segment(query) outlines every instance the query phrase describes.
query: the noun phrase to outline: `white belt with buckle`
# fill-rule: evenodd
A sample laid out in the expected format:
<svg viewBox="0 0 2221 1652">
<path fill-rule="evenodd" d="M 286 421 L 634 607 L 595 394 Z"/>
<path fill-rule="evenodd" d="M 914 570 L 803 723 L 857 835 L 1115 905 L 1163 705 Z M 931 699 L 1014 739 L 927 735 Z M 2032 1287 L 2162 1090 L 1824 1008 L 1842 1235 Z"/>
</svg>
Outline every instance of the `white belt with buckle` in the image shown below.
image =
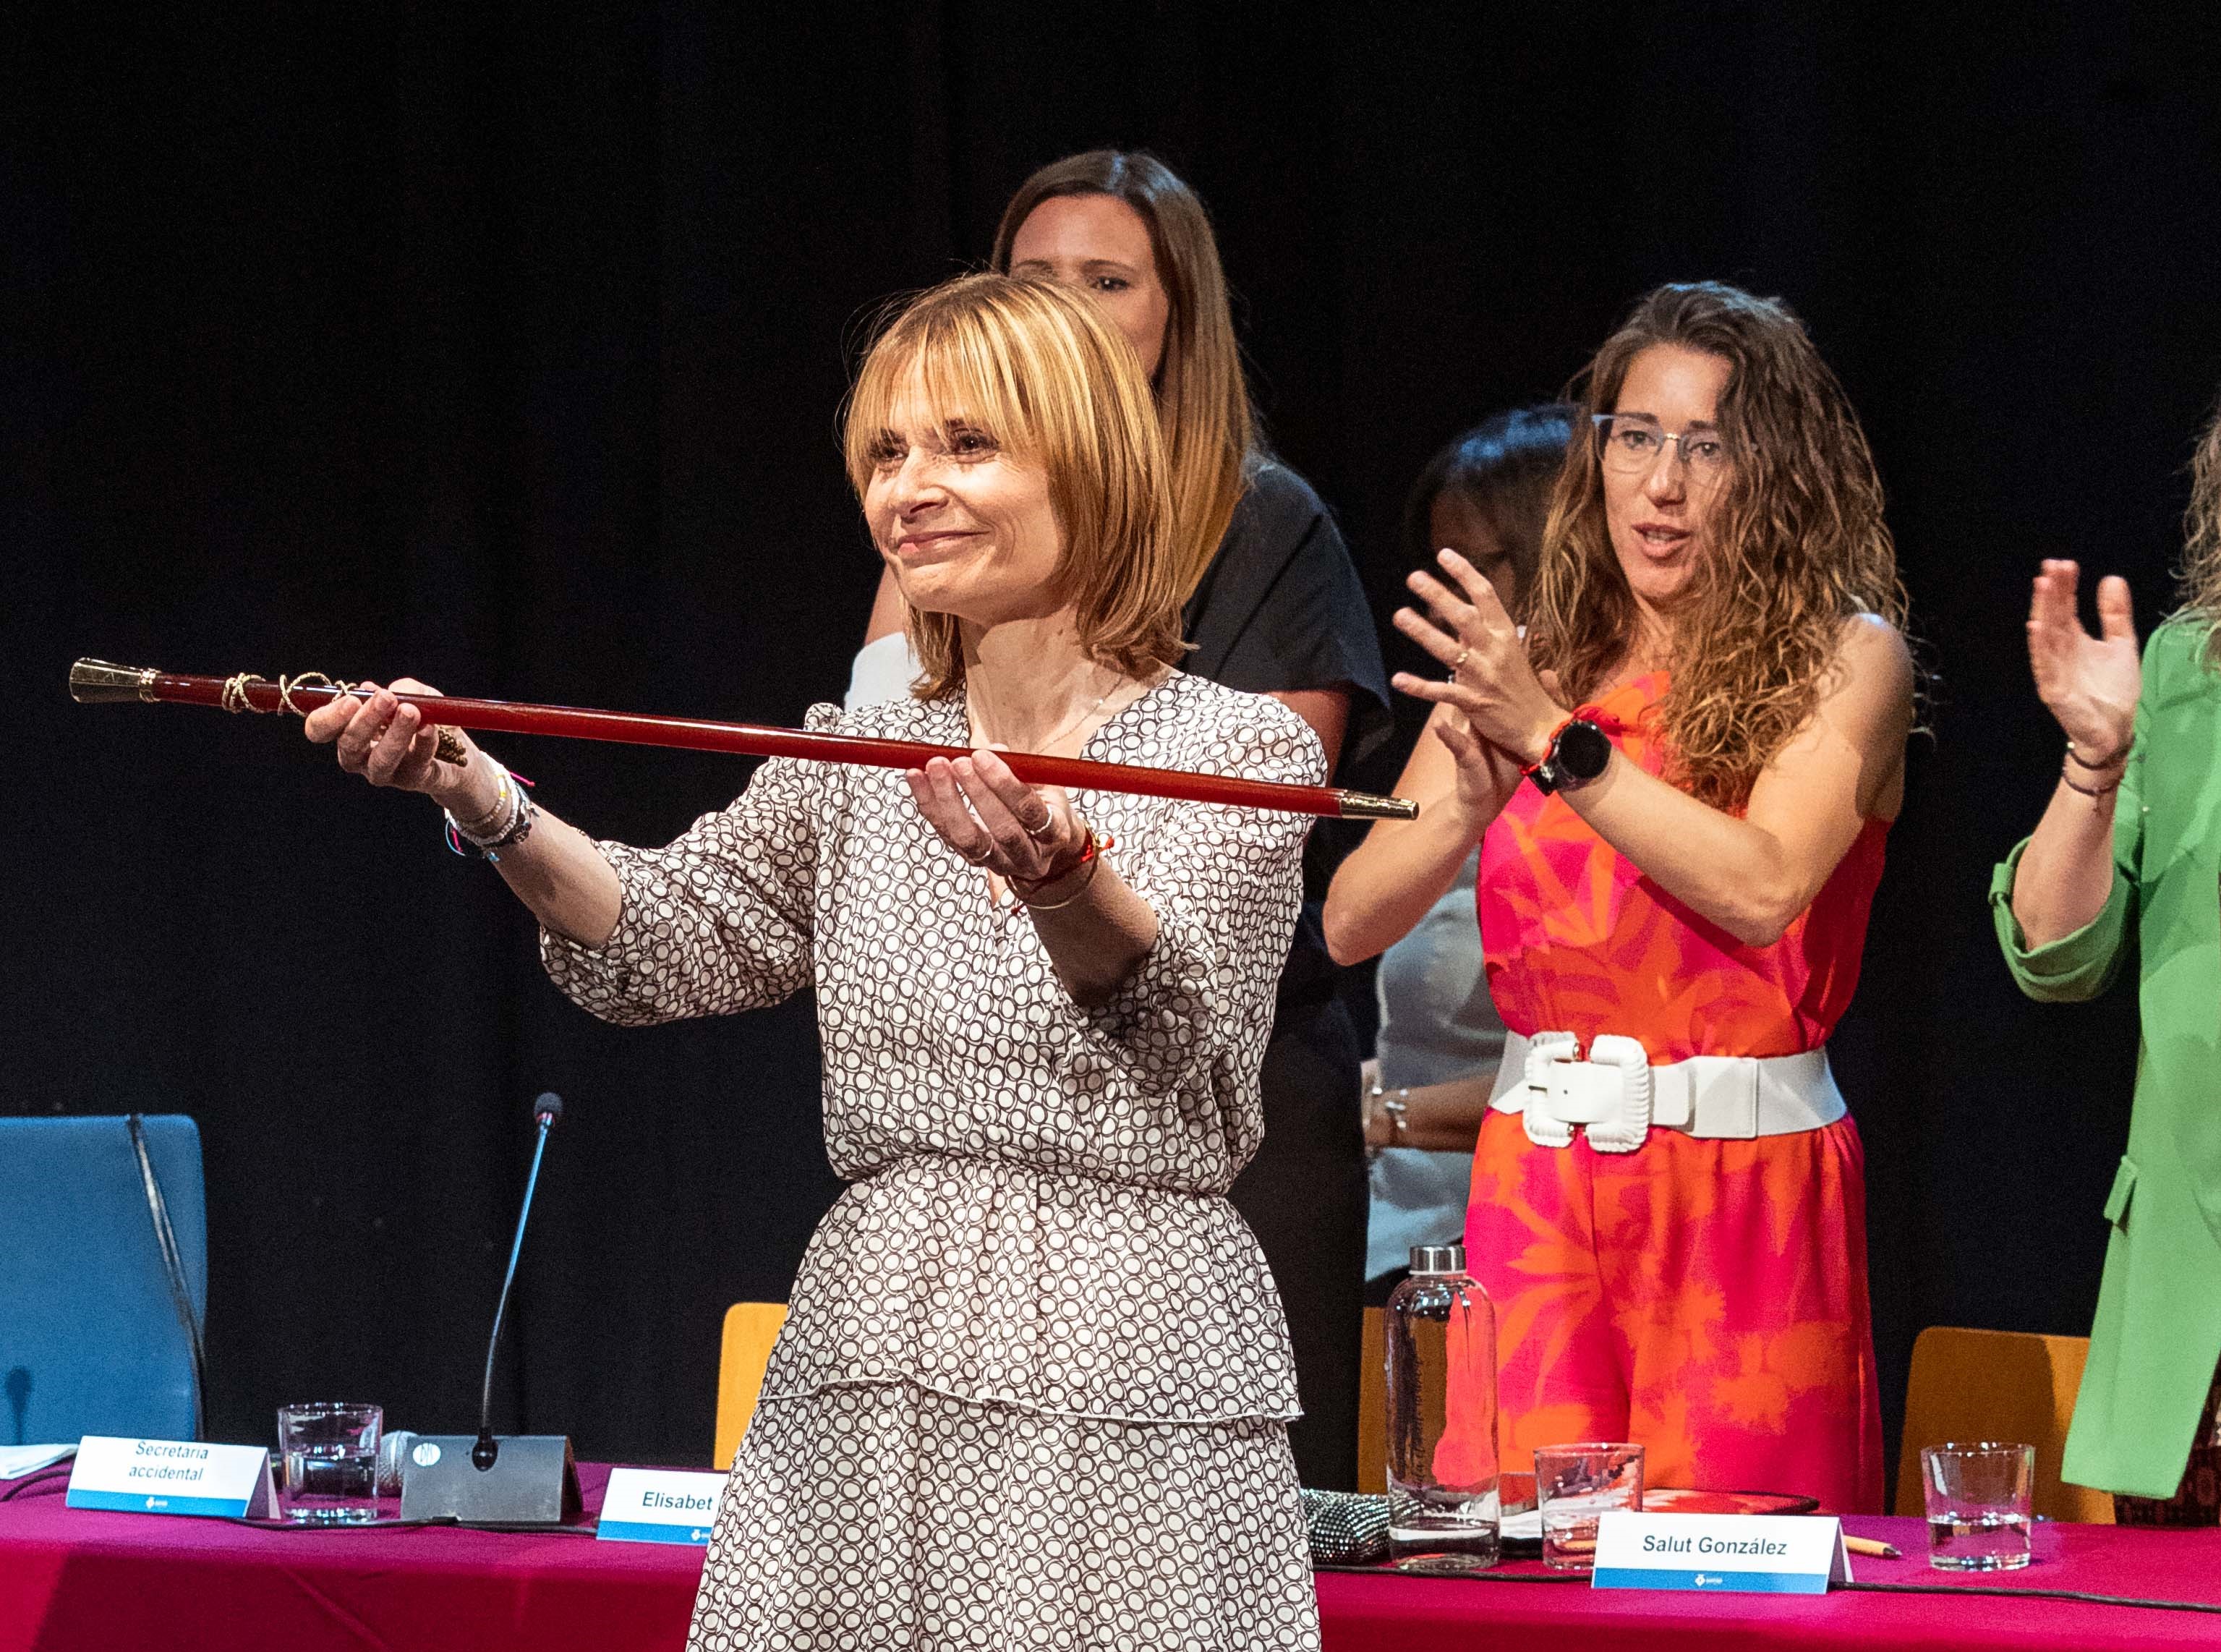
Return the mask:
<svg viewBox="0 0 2221 1652">
<path fill-rule="evenodd" d="M 1824 1048 L 1776 1057 L 1699 1056 L 1654 1067 L 1639 1041 L 1619 1035 L 1601 1035 L 1592 1040 L 1586 1059 L 1580 1059 L 1579 1040 L 1570 1032 L 1542 1032 L 1530 1038 L 1509 1031 L 1491 1103 L 1496 1111 L 1520 1114 L 1529 1139 L 1548 1148 L 1568 1146 L 1577 1124 L 1597 1151 L 1623 1153 L 1638 1149 L 1652 1127 L 1674 1129 L 1699 1139 L 1741 1140 L 1820 1129 L 1843 1117 L 1848 1110 L 1832 1077 Z"/>
</svg>

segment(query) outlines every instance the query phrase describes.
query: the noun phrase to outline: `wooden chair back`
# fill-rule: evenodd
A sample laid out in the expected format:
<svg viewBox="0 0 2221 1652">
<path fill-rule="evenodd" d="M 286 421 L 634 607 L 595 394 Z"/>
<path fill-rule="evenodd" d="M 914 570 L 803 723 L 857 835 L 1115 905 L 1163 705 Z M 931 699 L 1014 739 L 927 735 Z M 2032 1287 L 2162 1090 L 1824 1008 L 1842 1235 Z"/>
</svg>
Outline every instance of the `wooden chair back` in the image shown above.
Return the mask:
<svg viewBox="0 0 2221 1652">
<path fill-rule="evenodd" d="M 2058 1520 L 2112 1524 L 2113 1517 L 2111 1494 L 2061 1480 L 2061 1453 L 2088 1351 L 2087 1338 L 1930 1326 L 1914 1343 L 1893 1509 L 1898 1515 L 1924 1514 L 1919 1461 L 1920 1448 L 1951 1440 L 2026 1442 L 2036 1447 L 2035 1513 Z"/>
<path fill-rule="evenodd" d="M 1361 1492 L 1377 1493 L 1387 1490 L 1386 1309 L 1370 1306 L 1364 1309 L 1359 1402 L 1357 1488 Z M 1443 1380 L 1441 1349 L 1422 1351 L 1429 1367 L 1422 1378 L 1438 1386 Z"/>
<path fill-rule="evenodd" d="M 1370 1305 L 1363 1310 L 1359 1401 L 1357 1488 L 1360 1492 L 1379 1493 L 1386 1489 L 1386 1380 L 1385 1310 Z"/>
<path fill-rule="evenodd" d="M 713 1463 L 720 1470 L 729 1469 L 754 1412 L 773 1348 L 787 1316 L 786 1304 L 744 1302 L 732 1305 L 723 1320 Z"/>
</svg>

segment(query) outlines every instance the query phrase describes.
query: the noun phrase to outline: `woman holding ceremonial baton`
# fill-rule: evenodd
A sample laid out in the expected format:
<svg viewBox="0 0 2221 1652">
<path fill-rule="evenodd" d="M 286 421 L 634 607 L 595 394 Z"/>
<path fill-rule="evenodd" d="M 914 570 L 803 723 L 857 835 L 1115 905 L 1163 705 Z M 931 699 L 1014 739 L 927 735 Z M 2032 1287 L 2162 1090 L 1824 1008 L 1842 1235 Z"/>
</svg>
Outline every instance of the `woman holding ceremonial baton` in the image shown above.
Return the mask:
<svg viewBox="0 0 2221 1652">
<path fill-rule="evenodd" d="M 1179 672 L 1180 597 L 1161 440 L 1141 363 L 1092 302 L 1046 284 L 975 275 L 917 299 L 870 351 L 847 414 L 846 455 L 871 534 L 910 610 L 927 691 L 846 715 L 817 707 L 811 728 L 968 747 L 972 756 L 909 773 L 768 760 L 735 802 L 657 851 L 596 842 L 536 806 L 475 748 L 460 769 L 437 760 L 438 732 L 389 693 L 320 707 L 308 729 L 372 782 L 429 792 L 540 919 L 549 973 L 585 1008 L 625 1025 L 760 1007 L 814 983 L 824 1054 L 828 1155 L 850 1185 L 814 1236 L 712 1535 L 691 1639 L 696 1648 L 1010 1645 L 1317 1647 L 1316 1607 L 1286 1430 L 1296 1392 L 1282 1313 L 1259 1248 L 1224 1195 L 1259 1141 L 1258 1073 L 1300 888 L 1301 817 L 1156 798 L 1027 787 L 993 754 L 996 747 L 1301 782 L 1323 778 L 1319 742 L 1294 711 Z"/>
<path fill-rule="evenodd" d="M 1396 623 L 1442 663 L 1446 680 L 1398 676 L 1396 685 L 1438 706 L 1398 789 L 1423 804 L 1417 822 L 1379 824 L 1337 873 L 1326 910 L 1329 942 L 1348 961 L 1395 942 L 1435 904 L 1479 840 L 1478 910 L 1491 992 L 1511 1035 L 1476 1155 L 1467 1232 L 1470 1264 L 1498 1305 L 1504 1446 L 1624 1438 L 1645 1444 L 1651 1484 L 1806 1492 L 1833 1511 L 1879 1509 L 1883 1472 L 1866 1271 L 1862 1148 L 1829 1073 L 1823 1043 L 1851 998 L 1888 824 L 1899 810 L 1915 689 L 1901 592 L 1869 449 L 1841 387 L 1786 306 L 1712 283 L 1658 289 L 1602 347 L 1580 382 L 1589 426 L 1560 473 L 1523 635 L 1480 573 L 1453 552 L 1409 581 L 1432 616 L 1402 610 Z"/>
</svg>

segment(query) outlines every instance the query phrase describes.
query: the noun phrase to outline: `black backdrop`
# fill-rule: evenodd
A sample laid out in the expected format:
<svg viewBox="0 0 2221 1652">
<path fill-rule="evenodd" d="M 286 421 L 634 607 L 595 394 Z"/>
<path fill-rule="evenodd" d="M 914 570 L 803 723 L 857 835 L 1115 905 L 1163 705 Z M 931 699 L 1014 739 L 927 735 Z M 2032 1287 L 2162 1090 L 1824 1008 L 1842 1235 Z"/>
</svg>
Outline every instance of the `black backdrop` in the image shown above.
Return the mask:
<svg viewBox="0 0 2221 1652">
<path fill-rule="evenodd" d="M 1647 284 L 1709 275 L 1786 296 L 1807 317 L 1869 422 L 1923 630 L 1945 681 L 1877 910 L 1861 998 L 1836 1048 L 1870 1153 L 1877 1330 L 1892 1395 L 1919 1326 L 2086 1329 L 2134 1061 L 2133 1004 L 2044 1010 L 2016 998 L 1987 935 L 1986 870 L 2039 809 L 2060 748 L 2029 691 L 2018 620 L 2034 560 L 2068 553 L 2130 575 L 2146 623 L 2162 610 L 2190 437 L 2220 379 L 2221 50 L 2155 6 L 1962 22 L 1952 7 L 1608 4 L 1247 15 L 1158 3 L 1054 17 L 926 1 L 785 13 L 677 0 L 625 13 L 567 6 L 178 9 L 127 25 L 15 10 L 0 59 L 0 542 L 8 723 L 5 1111 L 187 1111 L 203 1129 L 211 1210 L 211 1430 L 259 1438 L 287 1399 L 372 1396 L 399 1425 L 463 1427 L 539 1088 L 572 1102 L 545 1175 L 501 1406 L 505 1424 L 572 1431 L 584 1454 L 676 1461 L 707 1457 L 722 1306 L 780 1294 L 835 1183 L 822 1157 L 810 1005 L 714 1024 L 621 1034 L 561 1003 L 491 872 L 447 854 L 421 800 L 366 793 L 278 723 L 186 710 L 72 708 L 63 672 L 78 653 L 191 671 L 414 673 L 455 691 L 784 722 L 840 689 L 874 579 L 836 460 L 835 411 L 865 307 L 979 259 L 1006 191 L 1040 161 L 1101 141 L 1154 146 L 1212 203 L 1273 440 L 1338 508 L 1381 614 L 1396 603 L 1401 492 L 1434 446 L 1478 416 L 1553 392 Z M 740 771 L 712 759 L 520 741 L 504 749 L 558 810 L 606 835 L 659 842 L 734 791 Z"/>
</svg>

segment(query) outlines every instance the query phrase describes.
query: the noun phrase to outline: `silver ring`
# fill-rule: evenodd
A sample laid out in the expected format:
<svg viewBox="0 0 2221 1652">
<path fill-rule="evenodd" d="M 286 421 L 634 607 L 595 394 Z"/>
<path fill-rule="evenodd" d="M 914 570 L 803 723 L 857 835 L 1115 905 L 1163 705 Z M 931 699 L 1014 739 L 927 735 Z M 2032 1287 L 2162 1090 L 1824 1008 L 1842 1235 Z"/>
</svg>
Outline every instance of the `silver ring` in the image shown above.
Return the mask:
<svg viewBox="0 0 2221 1652">
<path fill-rule="evenodd" d="M 1469 647 L 1461 647 L 1457 656 L 1451 663 L 1449 669 L 1448 680 L 1455 684 L 1459 679 L 1459 673 L 1471 652 Z"/>
<path fill-rule="evenodd" d="M 1037 827 L 1028 826 L 1023 827 L 1029 838 L 1038 842 L 1043 840 L 1046 835 L 1053 834 L 1057 823 L 1053 810 L 1046 816 L 1043 822 Z"/>
<path fill-rule="evenodd" d="M 957 850 L 960 857 L 972 866 L 976 867 L 985 866 L 992 858 L 992 847 L 976 855 L 962 850 Z"/>
</svg>

